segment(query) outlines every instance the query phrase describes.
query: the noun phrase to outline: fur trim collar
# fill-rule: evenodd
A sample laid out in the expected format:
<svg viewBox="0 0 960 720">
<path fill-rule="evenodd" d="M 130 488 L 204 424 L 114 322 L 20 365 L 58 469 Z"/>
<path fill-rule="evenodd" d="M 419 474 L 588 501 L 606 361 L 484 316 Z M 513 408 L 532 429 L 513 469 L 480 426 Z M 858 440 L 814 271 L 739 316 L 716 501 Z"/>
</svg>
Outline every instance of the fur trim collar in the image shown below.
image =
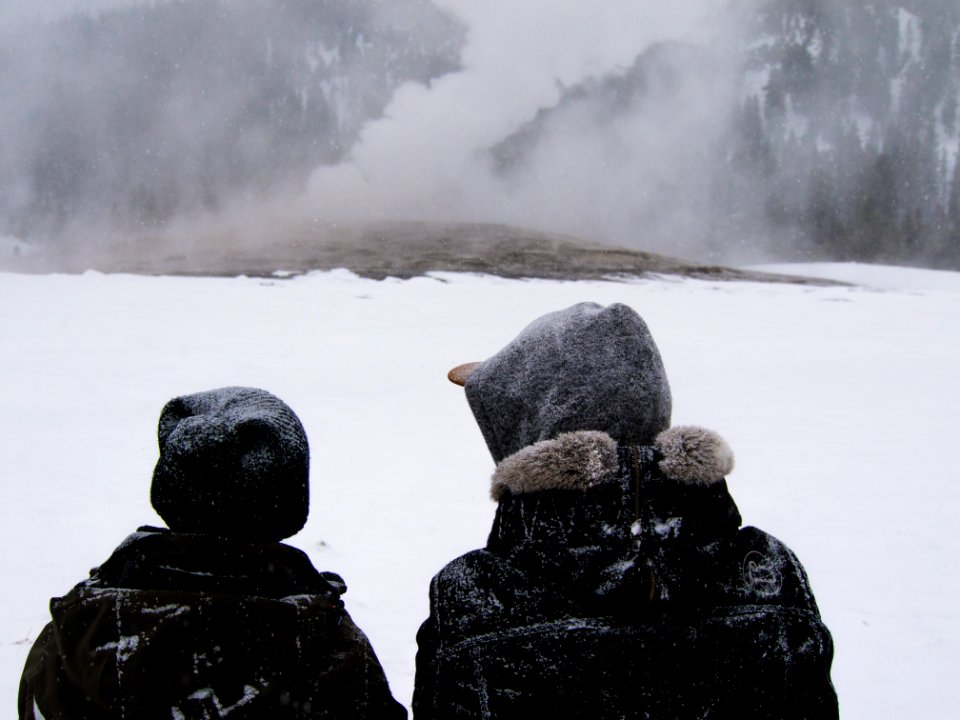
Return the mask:
<svg viewBox="0 0 960 720">
<path fill-rule="evenodd" d="M 681 483 L 706 485 L 718 482 L 734 469 L 734 455 L 727 443 L 714 431 L 695 426 L 676 426 L 661 433 L 656 439 L 655 446 L 662 456 L 659 466 L 662 472 L 669 478 Z"/>
<path fill-rule="evenodd" d="M 514 493 L 528 493 L 551 489 L 575 489 L 584 490 L 599 483 L 617 471 L 618 463 L 617 443 L 606 433 L 591 431 L 580 431 L 562 434 L 553 439 L 539 442 L 524 448 L 501 461 L 492 477 L 491 497 L 498 502 L 506 489 Z"/>
<path fill-rule="evenodd" d="M 619 469 L 618 444 L 604 432 L 578 431 L 559 435 L 553 439 L 539 442 L 524 448 L 500 462 L 492 476 L 491 497 L 498 502 L 506 490 L 515 493 L 529 493 L 552 489 L 572 489 L 585 490 L 615 476 Z M 733 469 L 734 457 L 727 443 L 715 432 L 695 426 L 677 426 L 662 432 L 653 444 L 662 457 L 658 465 L 666 477 L 680 483 L 707 485 L 720 481 Z"/>
</svg>

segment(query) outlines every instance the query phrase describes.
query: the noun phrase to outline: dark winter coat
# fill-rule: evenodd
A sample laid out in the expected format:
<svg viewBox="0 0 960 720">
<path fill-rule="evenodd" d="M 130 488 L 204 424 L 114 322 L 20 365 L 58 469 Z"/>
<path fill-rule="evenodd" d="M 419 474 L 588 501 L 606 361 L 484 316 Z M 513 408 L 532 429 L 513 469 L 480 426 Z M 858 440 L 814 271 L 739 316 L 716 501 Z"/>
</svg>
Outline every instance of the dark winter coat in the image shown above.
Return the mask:
<svg viewBox="0 0 960 720">
<path fill-rule="evenodd" d="M 744 526 L 723 478 L 733 463 L 727 447 L 717 435 L 696 428 L 674 428 L 661 435 L 656 446 L 621 447 L 603 432 L 572 432 L 529 446 L 499 463 L 492 491 L 499 504 L 487 546 L 450 562 L 431 582 L 431 614 L 418 633 L 417 672 L 413 708 L 415 720 L 471 718 L 837 718 L 837 700 L 829 677 L 833 649 L 800 561 L 784 544 L 758 529 Z"/>
<path fill-rule="evenodd" d="M 52 622 L 43 629 L 28 657 L 20 685 L 19 714 L 20 720 L 189 719 L 361 718 L 403 720 L 406 710 L 392 698 L 383 671 L 369 643 L 345 611 L 341 597 L 346 588 L 338 575 L 317 572 L 303 552 L 281 543 L 250 544 L 203 535 L 143 528 L 129 537 L 91 577 L 51 603 Z"/>
</svg>

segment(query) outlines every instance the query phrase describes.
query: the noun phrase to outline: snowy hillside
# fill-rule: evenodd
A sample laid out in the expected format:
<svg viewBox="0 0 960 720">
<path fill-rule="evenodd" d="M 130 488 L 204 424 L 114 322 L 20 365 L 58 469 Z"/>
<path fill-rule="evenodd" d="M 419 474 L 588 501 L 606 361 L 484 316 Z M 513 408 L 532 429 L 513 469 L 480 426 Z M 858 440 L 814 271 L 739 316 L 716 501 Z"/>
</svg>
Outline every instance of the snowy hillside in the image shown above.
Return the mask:
<svg viewBox="0 0 960 720">
<path fill-rule="evenodd" d="M 616 246 L 717 263 L 836 259 L 960 269 L 960 4 L 955 0 L 712 0 L 488 3 L 446 0 L 44 0 L 0 4 L 0 233 L 77 255 L 113 232 L 133 251 L 151 252 L 156 234 L 214 221 L 221 227 L 241 225 L 237 212 L 259 215 L 274 208 L 284 217 L 331 226 L 375 220 L 496 223 L 538 228 Z M 28 24 L 32 5 L 74 9 Z"/>
<path fill-rule="evenodd" d="M 0 607 L 0 706 L 12 714 L 20 670 L 30 644 L 46 621 L 46 602 L 86 576 L 133 527 L 160 521 L 149 506 L 149 480 L 156 457 L 155 424 L 163 403 L 173 395 L 230 384 L 262 385 L 290 403 L 304 421 L 312 446 L 312 514 L 306 528 L 291 540 L 321 568 L 339 571 L 348 582 L 347 607 L 371 638 L 399 699 L 410 702 L 416 629 L 427 613 L 426 592 L 430 576 L 450 558 L 484 543 L 494 508 L 486 494 L 491 462 L 460 389 L 446 382 L 445 372 L 456 363 L 486 358 L 537 315 L 584 300 L 629 303 L 646 318 L 662 350 L 674 393 L 674 422 L 703 424 L 723 434 L 738 456 L 729 484 L 746 522 L 780 536 L 806 563 L 822 612 L 837 644 L 834 675 L 844 718 L 948 718 L 956 712 L 952 689 L 960 659 L 960 578 L 957 573 L 960 446 L 956 441 L 960 386 L 960 273 L 839 265 L 789 267 L 791 271 L 866 283 L 855 288 L 686 280 L 668 277 L 627 283 L 528 281 L 448 274 L 410 280 L 372 281 L 339 270 L 288 279 L 142 277 L 125 275 L 0 275 L 0 335 L 5 349 L 0 365 L 0 491 L 1 573 L 6 585 Z"/>
<path fill-rule="evenodd" d="M 381 116 L 395 90 L 406 82 L 423 83 L 458 68 L 462 29 L 432 4 L 400 0 L 384 3 L 347 0 L 196 0 L 169 2 L 120 2 L 93 14 L 89 3 L 75 3 L 78 11 L 51 22 L 27 26 L 5 25 L 0 14 L 0 131 L 5 140 L 0 146 L 0 230 L 42 237 L 61 224 L 85 219 L 118 222 L 140 230 L 163 224 L 177 214 L 220 209 L 238 194 L 274 192 L 286 183 L 301 183 L 316 165 L 341 161 L 367 121 Z"/>
</svg>

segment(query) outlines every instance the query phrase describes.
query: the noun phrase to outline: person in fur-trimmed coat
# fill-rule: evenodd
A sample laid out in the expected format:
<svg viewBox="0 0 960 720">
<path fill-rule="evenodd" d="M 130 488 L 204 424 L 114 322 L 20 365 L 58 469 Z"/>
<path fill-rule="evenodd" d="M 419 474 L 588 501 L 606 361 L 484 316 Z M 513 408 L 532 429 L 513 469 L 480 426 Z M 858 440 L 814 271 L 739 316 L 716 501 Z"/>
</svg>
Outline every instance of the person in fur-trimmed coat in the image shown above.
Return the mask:
<svg viewBox="0 0 960 720">
<path fill-rule="evenodd" d="M 733 454 L 717 433 L 696 427 L 670 427 L 671 397 L 660 355 L 643 320 L 627 306 L 582 304 L 541 317 L 492 358 L 453 369 L 449 378 L 465 387 L 468 402 L 497 465 L 490 490 L 498 508 L 486 547 L 454 559 L 435 576 L 430 587 L 430 615 L 419 630 L 413 710 L 415 720 L 569 718 L 837 718 L 837 701 L 830 677 L 833 648 L 801 563 L 783 543 L 756 528 L 745 527 L 724 480 L 733 467 Z"/>
<path fill-rule="evenodd" d="M 347 588 L 338 574 L 317 571 L 303 552 L 280 541 L 298 532 L 307 520 L 309 452 L 304 428 L 292 410 L 274 395 L 255 388 L 231 387 L 175 398 L 164 407 L 159 424 L 160 457 L 153 475 L 150 500 L 170 529 L 142 527 L 128 537 L 90 577 L 50 603 L 52 618 L 33 645 L 23 669 L 18 700 L 20 720 L 282 720 L 404 720 L 407 710 L 393 699 L 381 666 L 365 634 L 352 622 L 341 597 Z"/>
</svg>

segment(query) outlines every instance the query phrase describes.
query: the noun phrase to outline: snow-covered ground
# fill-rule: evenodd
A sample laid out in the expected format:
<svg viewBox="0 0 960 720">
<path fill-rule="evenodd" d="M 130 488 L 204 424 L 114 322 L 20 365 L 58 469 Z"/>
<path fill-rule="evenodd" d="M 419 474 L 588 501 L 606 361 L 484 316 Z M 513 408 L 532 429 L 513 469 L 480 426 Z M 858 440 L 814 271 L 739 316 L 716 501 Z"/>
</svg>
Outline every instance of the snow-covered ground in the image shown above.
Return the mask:
<svg viewBox="0 0 960 720">
<path fill-rule="evenodd" d="M 446 560 L 484 543 L 494 508 L 486 494 L 491 462 L 460 389 L 445 381 L 446 370 L 458 363 L 486 358 L 537 315 L 583 300 L 629 303 L 647 319 L 664 355 L 674 394 L 674 421 L 709 426 L 724 435 L 738 456 L 729 484 L 746 521 L 781 537 L 803 560 L 836 645 L 834 675 L 844 718 L 953 717 L 955 676 L 960 665 L 959 409 L 960 405 L 960 273 L 839 265 L 777 267 L 865 283 L 855 288 L 707 282 L 666 278 L 628 283 L 520 281 L 453 275 L 377 283 L 340 271 L 282 280 L 114 276 L 0 275 L 0 530 L 4 551 L 0 557 L 0 707 L 12 714 L 19 676 L 29 645 L 46 621 L 47 598 L 65 592 L 137 525 L 160 522 L 149 505 L 149 481 L 156 457 L 155 424 L 163 403 L 174 395 L 230 384 L 260 385 L 284 398 L 302 417 L 312 444 L 312 512 L 310 522 L 291 542 L 308 552 L 318 567 L 341 572 L 348 582 L 347 607 L 371 638 L 399 698 L 408 703 L 413 683 L 415 633 L 425 614 L 428 579 Z"/>
</svg>

